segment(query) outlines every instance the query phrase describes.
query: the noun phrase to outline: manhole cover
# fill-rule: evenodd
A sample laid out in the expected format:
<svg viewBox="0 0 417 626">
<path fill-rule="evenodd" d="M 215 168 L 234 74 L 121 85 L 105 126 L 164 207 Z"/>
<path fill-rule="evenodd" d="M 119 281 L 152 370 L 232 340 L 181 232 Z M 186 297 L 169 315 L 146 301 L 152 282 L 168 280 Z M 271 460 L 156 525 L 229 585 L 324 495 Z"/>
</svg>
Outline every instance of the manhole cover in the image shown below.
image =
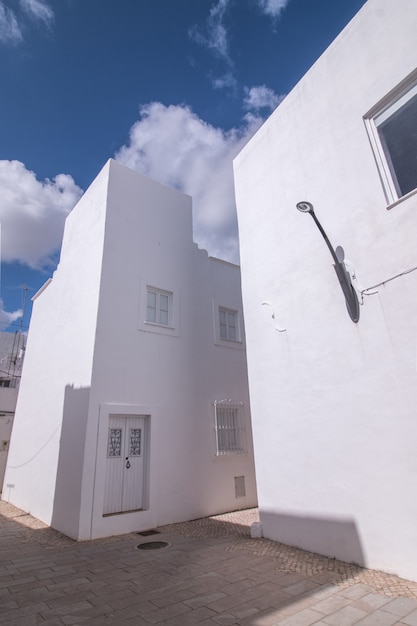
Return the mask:
<svg viewBox="0 0 417 626">
<path fill-rule="evenodd" d="M 162 541 L 153 541 L 149 542 L 143 543 L 137 546 L 137 549 L 142 550 L 155 550 L 167 547 L 169 546 L 169 543 Z"/>
</svg>

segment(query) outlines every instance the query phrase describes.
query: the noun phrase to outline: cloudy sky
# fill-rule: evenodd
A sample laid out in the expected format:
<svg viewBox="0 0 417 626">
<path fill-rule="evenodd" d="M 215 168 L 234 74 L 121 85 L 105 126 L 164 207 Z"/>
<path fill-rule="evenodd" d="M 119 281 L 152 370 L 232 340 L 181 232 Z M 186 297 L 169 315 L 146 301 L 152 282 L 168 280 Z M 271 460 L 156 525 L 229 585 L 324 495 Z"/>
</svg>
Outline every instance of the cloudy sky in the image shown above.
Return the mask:
<svg viewBox="0 0 417 626">
<path fill-rule="evenodd" d="M 366 0 L 0 0 L 0 182 L 1 276 L 0 329 L 16 330 L 20 324 L 19 311 L 22 301 L 21 283 L 28 286 L 28 300 L 53 272 L 58 260 L 65 217 L 110 156 L 153 178 L 190 194 L 193 198 L 194 240 L 212 255 L 238 262 L 238 247 L 231 161 L 250 137 L 355 14 Z M 27 329 L 31 305 L 27 307 L 22 328 Z"/>
</svg>

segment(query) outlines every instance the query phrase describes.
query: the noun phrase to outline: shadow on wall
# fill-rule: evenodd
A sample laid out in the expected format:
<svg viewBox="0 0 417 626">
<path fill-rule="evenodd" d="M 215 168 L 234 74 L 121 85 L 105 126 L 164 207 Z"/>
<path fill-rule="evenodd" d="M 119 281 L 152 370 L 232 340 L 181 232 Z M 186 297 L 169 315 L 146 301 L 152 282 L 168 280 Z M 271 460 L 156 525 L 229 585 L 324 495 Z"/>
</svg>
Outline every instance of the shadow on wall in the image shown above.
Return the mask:
<svg viewBox="0 0 417 626">
<path fill-rule="evenodd" d="M 82 479 L 87 421 L 90 390 L 89 387 L 76 389 L 68 384 L 65 389 L 64 405 L 55 490 L 53 512 L 51 526 L 70 537 L 74 538 L 78 528 L 80 509 Z"/>
<path fill-rule="evenodd" d="M 332 558 L 336 558 L 349 563 L 353 563 L 362 567 L 366 567 L 365 557 L 356 524 L 353 519 L 308 517 L 309 516 L 283 514 L 275 512 L 270 512 L 260 509 L 259 511 L 262 528 L 263 536 L 278 542 Z"/>
</svg>

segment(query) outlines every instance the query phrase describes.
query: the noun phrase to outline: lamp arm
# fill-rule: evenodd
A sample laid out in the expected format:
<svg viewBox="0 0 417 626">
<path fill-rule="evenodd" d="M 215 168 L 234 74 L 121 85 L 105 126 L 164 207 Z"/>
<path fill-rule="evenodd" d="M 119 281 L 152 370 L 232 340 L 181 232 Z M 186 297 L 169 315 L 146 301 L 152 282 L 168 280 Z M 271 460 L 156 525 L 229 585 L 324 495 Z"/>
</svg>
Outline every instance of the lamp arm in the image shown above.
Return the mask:
<svg viewBox="0 0 417 626">
<path fill-rule="evenodd" d="M 327 235 L 315 214 L 312 207 L 309 212 L 323 237 L 334 261 L 334 268 L 345 298 L 346 304 L 350 318 L 356 324 L 359 320 L 359 304 L 356 292 L 352 284 L 350 275 L 346 268 L 343 260 L 339 260 L 333 247 Z"/>
<path fill-rule="evenodd" d="M 342 289 L 350 319 L 356 324 L 359 320 L 359 303 L 357 294 L 355 288 L 352 284 L 352 279 L 343 261 L 344 257 L 344 252 L 342 258 L 338 259 L 335 251 L 329 239 L 314 212 L 314 208 L 311 202 L 302 201 L 297 203 L 297 209 L 303 213 L 309 213 L 315 222 L 317 227 L 321 233 L 324 240 L 325 241 L 334 262 L 334 268 L 340 285 Z"/>
<path fill-rule="evenodd" d="M 326 233 L 321 225 L 321 224 L 315 214 L 314 211 L 310 211 L 310 214 L 315 222 L 327 245 L 331 254 L 335 264 L 339 264 L 340 263 L 337 257 L 334 249 Z"/>
</svg>

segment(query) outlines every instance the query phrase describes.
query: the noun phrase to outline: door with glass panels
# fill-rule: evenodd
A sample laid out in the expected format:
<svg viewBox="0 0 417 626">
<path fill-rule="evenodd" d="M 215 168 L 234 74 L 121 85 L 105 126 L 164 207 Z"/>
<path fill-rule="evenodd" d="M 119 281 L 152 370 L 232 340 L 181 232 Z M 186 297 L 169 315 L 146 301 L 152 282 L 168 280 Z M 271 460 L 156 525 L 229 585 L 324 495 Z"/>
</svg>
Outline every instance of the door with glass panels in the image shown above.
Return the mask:
<svg viewBox="0 0 417 626">
<path fill-rule="evenodd" d="M 105 486 L 104 511 L 105 515 L 142 509 L 144 505 L 145 439 L 145 416 L 119 415 L 110 415 L 108 432 Z"/>
</svg>

